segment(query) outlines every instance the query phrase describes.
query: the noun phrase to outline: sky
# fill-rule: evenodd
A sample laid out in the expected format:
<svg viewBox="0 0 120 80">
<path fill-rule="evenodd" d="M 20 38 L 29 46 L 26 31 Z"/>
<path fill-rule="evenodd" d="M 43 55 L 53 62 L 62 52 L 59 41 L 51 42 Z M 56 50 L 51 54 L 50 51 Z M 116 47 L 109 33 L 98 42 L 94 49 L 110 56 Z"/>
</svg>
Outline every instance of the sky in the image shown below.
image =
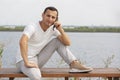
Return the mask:
<svg viewBox="0 0 120 80">
<path fill-rule="evenodd" d="M 0 25 L 26 25 L 32 22 L 37 22 L 35 21 L 41 20 L 41 15 L 44 9 L 49 6 L 53 6 L 57 8 L 59 12 L 59 21 L 60 21 L 62 25 L 69 25 L 86 26 L 119 26 L 120 28 L 120 0 L 0 0 Z"/>
</svg>

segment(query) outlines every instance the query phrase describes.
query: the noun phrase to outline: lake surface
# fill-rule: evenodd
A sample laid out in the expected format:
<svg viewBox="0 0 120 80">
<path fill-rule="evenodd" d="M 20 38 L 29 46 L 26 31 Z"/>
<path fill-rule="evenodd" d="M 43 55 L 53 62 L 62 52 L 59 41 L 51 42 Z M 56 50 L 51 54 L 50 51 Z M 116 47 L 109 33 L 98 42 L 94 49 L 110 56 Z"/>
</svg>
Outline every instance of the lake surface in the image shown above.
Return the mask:
<svg viewBox="0 0 120 80">
<path fill-rule="evenodd" d="M 70 47 L 69 48 L 76 57 L 83 63 L 88 66 L 95 67 L 106 67 L 104 66 L 108 65 L 108 67 L 120 67 L 120 33 L 75 33 L 77 32 L 73 33 L 69 32 L 66 34 L 68 34 L 70 38 L 72 43 Z M 18 42 L 22 32 L 0 32 L 0 42 L 4 43 L 4 49 L 2 61 L 3 61 L 2 67 L 15 67 L 15 55 L 17 51 L 18 46 Z M 55 53 L 46 64 L 44 67 L 68 67 L 68 66 L 61 58 L 57 53 Z M 107 63 L 107 62 L 111 62 L 112 63 Z"/>
<path fill-rule="evenodd" d="M 100 67 L 107 67 L 105 66 L 112 67 L 119 67 L 120 69 L 120 33 L 75 33 L 69 32 L 66 34 L 68 34 L 70 38 L 72 43 L 70 47 L 69 48 L 76 57 L 83 63 L 88 66 L 95 67 L 93 68 Z M 0 32 L 0 43 L 4 43 L 4 50 L 2 60 L 3 62 L 2 67 L 15 67 L 15 55 L 17 51 L 18 46 L 18 42 L 20 37 L 22 33 L 23 32 Z M 61 58 L 61 57 L 55 52 L 48 62 L 46 64 L 44 67 L 69 67 Z M 100 78 L 90 78 L 92 79 L 86 78 L 81 79 L 84 80 L 104 80 Z M 26 79 L 21 79 L 24 80 L 29 80 L 28 78 Z M 19 78 L 15 80 L 21 80 Z M 59 80 L 63 80 L 63 77 L 62 79 L 60 78 Z M 59 79 L 52 79 L 54 80 L 58 80 Z M 50 79 L 46 79 L 44 80 L 48 80 Z M 8 79 L 3 79 L 6 80 Z M 71 80 L 73 80 L 72 78 Z"/>
</svg>

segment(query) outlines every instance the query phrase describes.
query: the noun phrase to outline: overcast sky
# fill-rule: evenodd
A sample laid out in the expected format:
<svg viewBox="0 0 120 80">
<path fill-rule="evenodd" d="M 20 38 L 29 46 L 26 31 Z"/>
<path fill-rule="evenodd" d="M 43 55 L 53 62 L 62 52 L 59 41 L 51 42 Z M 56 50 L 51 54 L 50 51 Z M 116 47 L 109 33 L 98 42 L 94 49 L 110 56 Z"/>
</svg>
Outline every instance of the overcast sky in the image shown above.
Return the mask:
<svg viewBox="0 0 120 80">
<path fill-rule="evenodd" d="M 57 8 L 59 12 L 59 18 L 60 22 L 64 25 L 87 25 L 92 26 L 90 25 L 95 25 L 99 26 L 102 25 L 107 26 L 105 25 L 114 26 L 120 26 L 120 0 L 0 0 L 0 25 L 26 25 L 32 22 L 34 22 L 40 20 L 41 20 L 41 15 L 46 6 L 53 6 Z"/>
</svg>

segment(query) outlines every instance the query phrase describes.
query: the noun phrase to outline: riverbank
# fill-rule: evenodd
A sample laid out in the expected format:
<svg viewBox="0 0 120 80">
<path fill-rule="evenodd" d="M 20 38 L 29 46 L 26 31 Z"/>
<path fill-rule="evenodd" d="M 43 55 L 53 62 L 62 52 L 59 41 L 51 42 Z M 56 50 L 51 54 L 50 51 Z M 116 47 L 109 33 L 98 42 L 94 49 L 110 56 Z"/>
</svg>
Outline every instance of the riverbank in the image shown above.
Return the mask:
<svg viewBox="0 0 120 80">
<path fill-rule="evenodd" d="M 64 28 L 65 31 L 70 32 L 120 32 L 120 27 L 90 27 L 84 26 L 86 27 L 82 26 L 84 27 L 80 27 L 68 28 Z"/>
<path fill-rule="evenodd" d="M 67 32 L 118 32 L 119 34 L 120 30 L 120 27 L 99 27 L 101 26 L 93 27 L 85 26 L 81 26 L 75 27 L 77 26 L 73 27 L 75 26 L 71 27 L 73 26 L 63 26 L 63 29 Z M 25 26 L 18 26 L 12 27 L 6 26 L 8 27 L 2 26 L 0 26 L 0 31 L 23 31 L 23 30 Z"/>
</svg>

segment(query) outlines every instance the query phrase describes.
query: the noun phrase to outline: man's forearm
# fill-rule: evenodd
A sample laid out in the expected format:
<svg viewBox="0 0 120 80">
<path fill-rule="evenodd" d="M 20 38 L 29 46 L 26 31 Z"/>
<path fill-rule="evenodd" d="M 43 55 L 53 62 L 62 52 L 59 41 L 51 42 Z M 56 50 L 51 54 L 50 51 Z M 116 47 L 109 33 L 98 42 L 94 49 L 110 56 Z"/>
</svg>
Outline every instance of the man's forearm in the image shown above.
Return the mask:
<svg viewBox="0 0 120 80">
<path fill-rule="evenodd" d="M 25 64 L 29 63 L 28 62 L 27 53 L 27 51 L 22 45 L 20 49 L 21 51 L 21 55 Z"/>
<path fill-rule="evenodd" d="M 21 39 L 20 40 L 20 44 L 19 42 L 20 47 L 21 55 L 26 65 L 28 62 L 28 57 L 26 56 L 28 56 L 27 52 L 28 52 L 27 42 L 27 38 L 24 36 L 23 35 Z"/>
<path fill-rule="evenodd" d="M 68 46 L 69 46 L 71 42 L 70 41 L 70 40 L 68 36 L 64 31 L 62 27 L 58 29 L 61 34 L 61 38 L 63 43 Z"/>
</svg>

